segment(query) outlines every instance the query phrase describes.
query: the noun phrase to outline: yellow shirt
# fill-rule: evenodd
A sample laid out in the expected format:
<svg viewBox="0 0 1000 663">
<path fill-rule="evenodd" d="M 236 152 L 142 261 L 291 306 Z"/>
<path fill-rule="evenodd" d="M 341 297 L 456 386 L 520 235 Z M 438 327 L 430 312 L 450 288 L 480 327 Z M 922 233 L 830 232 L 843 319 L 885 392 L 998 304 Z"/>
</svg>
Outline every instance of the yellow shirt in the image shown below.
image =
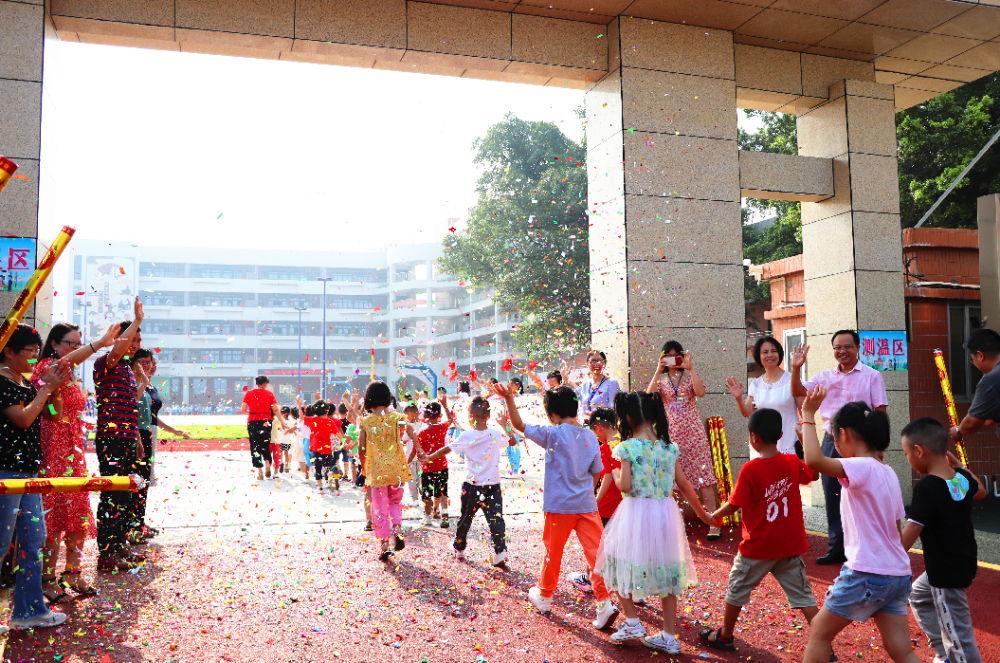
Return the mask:
<svg viewBox="0 0 1000 663">
<path fill-rule="evenodd" d="M 398 486 L 412 479 L 405 458 L 405 453 L 400 434 L 401 422 L 405 423 L 405 417 L 399 413 L 387 412 L 382 415 L 371 414 L 360 421 L 366 436 L 366 458 L 365 467 L 366 485 L 372 487 Z"/>
</svg>

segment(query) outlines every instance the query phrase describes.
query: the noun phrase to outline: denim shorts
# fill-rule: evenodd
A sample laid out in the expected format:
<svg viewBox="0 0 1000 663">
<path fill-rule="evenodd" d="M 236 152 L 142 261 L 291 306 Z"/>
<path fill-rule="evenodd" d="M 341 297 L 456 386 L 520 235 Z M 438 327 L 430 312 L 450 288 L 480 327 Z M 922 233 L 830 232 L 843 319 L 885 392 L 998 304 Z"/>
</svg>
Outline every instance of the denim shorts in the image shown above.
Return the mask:
<svg viewBox="0 0 1000 663">
<path fill-rule="evenodd" d="M 851 570 L 845 563 L 836 581 L 827 591 L 824 606 L 830 612 L 840 617 L 858 622 L 865 622 L 878 612 L 894 615 L 907 616 L 908 600 L 911 589 L 912 575 L 902 576 L 891 576 Z"/>
</svg>

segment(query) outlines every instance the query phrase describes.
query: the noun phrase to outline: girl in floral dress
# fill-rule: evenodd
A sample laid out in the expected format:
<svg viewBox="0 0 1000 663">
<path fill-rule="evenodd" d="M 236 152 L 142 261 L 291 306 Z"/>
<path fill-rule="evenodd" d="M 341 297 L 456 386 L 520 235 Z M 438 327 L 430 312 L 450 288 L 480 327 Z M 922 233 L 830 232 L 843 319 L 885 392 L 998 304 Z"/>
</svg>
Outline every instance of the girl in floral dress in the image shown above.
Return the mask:
<svg viewBox="0 0 1000 663">
<path fill-rule="evenodd" d="M 640 638 L 647 647 L 673 654 L 680 654 L 680 644 L 675 635 L 676 597 L 697 580 L 682 515 L 671 495 L 675 485 L 690 503 L 699 517 L 711 526 L 715 521 L 702 507 L 693 488 L 678 463 L 678 447 L 668 438 L 668 427 L 660 394 L 639 392 L 617 394 L 614 401 L 622 442 L 615 447 L 611 457 L 621 462 L 621 468 L 612 470 L 612 476 L 624 499 L 606 525 L 595 563 L 595 572 L 603 578 L 609 590 L 618 592 L 627 620 L 610 639 L 616 642 Z M 646 638 L 646 630 L 639 621 L 634 601 L 654 596 L 661 598 L 662 632 Z"/>
<path fill-rule="evenodd" d="M 81 556 L 85 539 L 96 537 L 96 523 L 91 509 L 89 492 L 77 493 L 52 493 L 43 495 L 47 535 L 43 561 L 43 590 L 49 603 L 56 603 L 66 598 L 65 587 L 81 595 L 90 595 L 96 592 L 81 576 Z M 42 419 L 41 434 L 43 461 L 39 474 L 41 478 L 88 477 L 84 455 L 85 443 L 82 421 L 86 400 L 76 381 L 69 381 L 60 388 L 63 405 L 61 420 L 57 421 Z M 114 324 L 100 340 L 85 344 L 81 344 L 81 336 L 78 326 L 59 322 L 52 327 L 32 377 L 32 382 L 38 385 L 41 378 L 57 360 L 65 358 L 74 366 L 86 361 L 96 350 L 113 345 L 118 326 Z M 66 543 L 66 566 L 61 578 L 57 581 L 55 570 L 62 540 Z"/>
<path fill-rule="evenodd" d="M 648 389 L 650 393 L 658 391 L 662 399 L 669 425 L 670 438 L 679 448 L 679 462 L 684 472 L 698 492 L 707 512 L 714 512 L 716 508 L 715 488 L 717 481 L 714 472 L 710 446 L 704 423 L 698 410 L 697 399 L 704 396 L 706 391 L 704 384 L 692 365 L 691 353 L 684 351 L 679 342 L 671 340 L 663 346 L 660 359 Z M 717 540 L 721 535 L 721 529 L 712 526 L 706 539 Z"/>
</svg>

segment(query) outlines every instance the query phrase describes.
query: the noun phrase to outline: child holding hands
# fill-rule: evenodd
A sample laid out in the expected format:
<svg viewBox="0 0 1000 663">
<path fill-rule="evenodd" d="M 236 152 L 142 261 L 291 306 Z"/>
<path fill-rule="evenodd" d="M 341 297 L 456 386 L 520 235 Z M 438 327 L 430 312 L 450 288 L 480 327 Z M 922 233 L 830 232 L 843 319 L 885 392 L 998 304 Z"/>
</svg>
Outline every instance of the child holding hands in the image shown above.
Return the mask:
<svg viewBox="0 0 1000 663">
<path fill-rule="evenodd" d="M 842 487 L 841 511 L 847 560 L 834 584 L 827 592 L 824 606 L 812 621 L 809 643 L 803 660 L 807 663 L 827 663 L 831 656 L 831 642 L 850 622 L 865 622 L 873 616 L 885 649 L 894 662 L 920 663 L 911 646 L 907 612 L 907 599 L 910 593 L 912 576 L 909 558 L 901 542 L 900 524 L 905 515 L 898 478 L 892 469 L 879 460 L 879 455 L 889 447 L 889 421 L 884 412 L 872 409 L 864 402 L 848 402 L 834 415 L 831 428 L 836 449 L 842 457 L 835 459 L 823 455 L 816 432 L 815 416 L 827 393 L 826 387 L 820 385 L 809 391 L 802 408 L 804 461 L 811 469 L 838 479 Z"/>
<path fill-rule="evenodd" d="M 672 654 L 681 654 L 681 645 L 675 634 L 677 598 L 689 585 L 697 582 L 682 515 L 671 494 L 676 486 L 702 520 L 713 527 L 717 521 L 703 509 L 697 494 L 678 464 L 678 446 L 669 440 L 665 410 L 659 393 L 636 392 L 616 394 L 614 401 L 620 435 L 624 441 L 616 446 L 611 456 L 622 464 L 611 473 L 624 498 L 605 528 L 594 570 L 619 597 L 627 620 L 610 639 L 615 642 L 641 638 L 645 647 Z M 661 599 L 662 629 L 660 633 L 648 637 L 636 611 L 634 601 L 657 595 Z"/>
</svg>

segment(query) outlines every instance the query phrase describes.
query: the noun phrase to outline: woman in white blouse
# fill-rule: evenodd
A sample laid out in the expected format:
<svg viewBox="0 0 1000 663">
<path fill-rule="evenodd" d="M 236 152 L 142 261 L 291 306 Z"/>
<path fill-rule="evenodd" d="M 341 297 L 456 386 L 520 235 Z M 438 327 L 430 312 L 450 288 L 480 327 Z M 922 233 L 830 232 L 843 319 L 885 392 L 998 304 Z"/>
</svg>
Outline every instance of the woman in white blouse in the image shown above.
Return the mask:
<svg viewBox="0 0 1000 663">
<path fill-rule="evenodd" d="M 764 368 L 765 374 L 753 380 L 750 385 L 748 395 L 744 398 L 743 381 L 730 376 L 726 382 L 726 386 L 735 399 L 743 416 L 748 418 L 757 407 L 778 410 L 782 418 L 782 436 L 778 442 L 778 450 L 782 453 L 797 453 L 796 448 L 797 436 L 795 427 L 799 420 L 799 411 L 802 399 L 792 397 L 791 388 L 790 373 L 781 368 L 784 356 L 784 351 L 780 343 L 772 337 L 762 337 L 756 343 L 753 350 L 753 356 L 757 364 Z M 751 447 L 750 458 L 758 457 L 756 453 Z"/>
</svg>

